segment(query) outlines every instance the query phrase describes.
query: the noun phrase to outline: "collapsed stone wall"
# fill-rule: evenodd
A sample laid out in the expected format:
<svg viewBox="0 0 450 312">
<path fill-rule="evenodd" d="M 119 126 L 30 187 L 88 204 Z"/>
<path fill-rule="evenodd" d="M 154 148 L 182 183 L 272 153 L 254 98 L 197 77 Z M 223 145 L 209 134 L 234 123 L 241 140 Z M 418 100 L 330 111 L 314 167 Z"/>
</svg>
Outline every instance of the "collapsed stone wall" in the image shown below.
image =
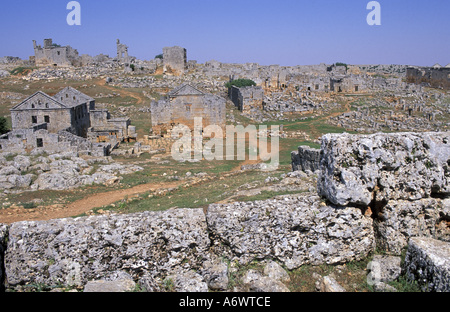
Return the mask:
<svg viewBox="0 0 450 312">
<path fill-rule="evenodd" d="M 176 285 L 182 276 L 189 281 L 190 289 L 215 289 L 217 280 L 227 275 L 227 267 L 223 259 L 245 265 L 255 260 L 275 260 L 291 270 L 306 264 L 336 264 L 365 259 L 378 247 L 390 253 L 399 253 L 414 236 L 437 238 L 448 250 L 450 213 L 449 184 L 450 147 L 449 133 L 404 133 L 400 134 L 379 134 L 367 136 L 343 135 L 327 135 L 323 138 L 318 186 L 319 194 L 308 193 L 278 197 L 262 201 L 210 205 L 206 213 L 201 209 L 174 209 L 158 212 L 146 212 L 127 215 L 108 215 L 36 222 L 29 221 L 0 226 L 0 245 L 4 251 L 4 269 L 1 274 L 6 277 L 6 288 L 14 290 L 32 282 L 56 287 L 61 285 L 82 287 L 92 281 L 109 281 L 125 275 L 148 290 L 161 290 L 167 278 L 174 278 Z M 449 269 L 447 265 L 429 269 L 439 275 L 439 281 L 432 282 L 437 285 L 448 280 Z M 428 257 L 411 249 L 409 257 L 425 265 L 430 262 Z M 408 265 L 408 274 L 412 276 L 417 273 L 412 263 Z"/>
<path fill-rule="evenodd" d="M 108 215 L 36 222 L 28 221 L 2 226 L 3 241 L 7 241 L 5 256 L 5 268 L 8 290 L 32 283 L 53 286 L 61 285 L 82 287 L 92 280 L 106 280 L 113 275 L 125 274 L 148 289 L 159 289 L 167 277 L 175 275 L 179 276 L 192 274 L 192 270 L 199 272 L 196 276 L 201 280 L 211 280 L 216 274 L 210 264 L 219 262 L 222 257 L 245 265 L 254 260 L 273 259 L 283 264 L 289 269 L 297 268 L 304 264 L 340 263 L 362 259 L 375 249 L 371 218 L 366 217 L 356 208 L 339 209 L 324 205 L 317 196 L 311 194 L 284 197 L 258 202 L 212 205 L 205 214 L 202 209 L 176 209 L 160 212 L 146 212 L 127 215 Z"/>
</svg>

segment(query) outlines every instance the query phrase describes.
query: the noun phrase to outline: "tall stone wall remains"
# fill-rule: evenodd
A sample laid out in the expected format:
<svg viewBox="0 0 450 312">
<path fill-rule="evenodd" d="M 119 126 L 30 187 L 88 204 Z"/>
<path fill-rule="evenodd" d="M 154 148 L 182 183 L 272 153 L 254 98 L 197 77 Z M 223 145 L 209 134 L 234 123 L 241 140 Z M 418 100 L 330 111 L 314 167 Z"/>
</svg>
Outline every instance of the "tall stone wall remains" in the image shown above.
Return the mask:
<svg viewBox="0 0 450 312">
<path fill-rule="evenodd" d="M 450 89 L 450 68 L 445 67 L 439 68 L 414 67 L 413 67 L 407 68 L 406 77 L 408 83 L 420 84 L 424 84 L 436 88 Z"/>
<path fill-rule="evenodd" d="M 172 74 L 176 76 L 180 76 L 184 74 L 187 64 L 187 52 L 184 48 L 177 46 L 173 47 L 167 47 L 163 48 L 163 56 L 164 72 L 167 74 Z"/>
<path fill-rule="evenodd" d="M 175 98 L 171 100 L 159 100 L 161 101 L 151 103 L 151 109 L 152 127 L 154 135 L 159 135 L 169 132 L 174 125 L 180 124 L 188 126 L 190 129 L 194 129 L 195 117 L 202 117 L 203 127 L 210 125 L 216 125 L 220 127 L 224 127 L 226 123 L 226 100 L 222 97 L 210 94 L 205 94 L 200 96 L 183 96 Z"/>
<path fill-rule="evenodd" d="M 81 63 L 81 58 L 80 58 L 77 50 L 69 46 L 62 47 L 58 45 L 54 45 L 51 39 L 44 39 L 44 47 L 36 45 L 36 41 L 33 40 L 33 43 L 35 55 L 34 57 L 36 66 L 55 66 L 62 67 L 79 66 Z"/>
</svg>

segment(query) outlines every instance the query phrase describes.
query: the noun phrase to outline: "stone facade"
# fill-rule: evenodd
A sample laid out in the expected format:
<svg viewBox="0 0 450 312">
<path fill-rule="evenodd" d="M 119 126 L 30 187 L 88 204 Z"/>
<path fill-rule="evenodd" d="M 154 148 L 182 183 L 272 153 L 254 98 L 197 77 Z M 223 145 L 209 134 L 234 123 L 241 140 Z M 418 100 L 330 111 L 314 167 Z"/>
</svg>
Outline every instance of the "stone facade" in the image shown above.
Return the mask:
<svg viewBox="0 0 450 312">
<path fill-rule="evenodd" d="M 79 55 L 77 50 L 69 46 L 62 47 L 58 45 L 53 43 L 52 39 L 44 39 L 44 46 L 37 45 L 35 40 L 33 40 L 33 44 L 35 55 L 34 54 L 35 65 L 39 67 L 44 66 L 65 67 L 76 66 L 80 65 L 80 60 Z"/>
<path fill-rule="evenodd" d="M 264 91 L 261 87 L 255 86 L 243 87 L 239 88 L 233 85 L 229 90 L 229 94 L 230 98 L 237 108 L 244 113 L 250 114 L 254 111 L 259 111 L 263 110 Z"/>
<path fill-rule="evenodd" d="M 442 88 L 445 89 L 450 89 L 450 68 L 446 67 L 441 67 L 435 66 L 437 67 L 426 68 L 428 67 L 411 67 L 407 68 L 407 75 L 406 73 L 408 83 L 421 84 L 423 83 L 428 84 L 432 87 Z"/>
<path fill-rule="evenodd" d="M 167 98 L 151 104 L 152 128 L 154 135 L 160 135 L 168 133 L 172 127 L 178 124 L 185 125 L 194 130 L 194 118 L 201 117 L 203 122 L 203 127 L 210 125 L 217 125 L 221 127 L 225 127 L 226 117 L 226 99 L 212 94 L 207 94 L 188 84 L 183 84 L 168 93 Z"/>
<path fill-rule="evenodd" d="M 48 131 L 55 133 L 62 130 L 67 130 L 72 133 L 82 137 L 86 137 L 90 125 L 89 116 L 89 110 L 95 106 L 95 100 L 70 87 L 67 87 L 52 97 L 43 92 L 39 91 L 26 99 L 21 103 L 15 106 L 11 110 L 12 126 L 13 130 L 31 128 L 39 124 L 46 123 Z"/>
<path fill-rule="evenodd" d="M 110 150 L 124 140 L 136 140 L 136 132 L 127 130 L 131 125 L 130 119 L 126 117 L 120 118 L 112 118 L 107 110 L 96 110 L 95 105 L 95 100 L 71 87 L 67 87 L 51 97 L 40 90 L 11 109 L 12 131 L 0 138 L 0 149 L 12 152 L 21 153 L 35 151 L 49 152 L 72 151 L 92 151 L 96 154 L 109 154 Z"/>
<path fill-rule="evenodd" d="M 173 47 L 167 47 L 163 48 L 163 53 L 164 73 L 168 74 L 172 74 L 176 76 L 182 76 L 185 72 L 187 64 L 187 52 L 184 48 L 177 46 Z"/>
</svg>

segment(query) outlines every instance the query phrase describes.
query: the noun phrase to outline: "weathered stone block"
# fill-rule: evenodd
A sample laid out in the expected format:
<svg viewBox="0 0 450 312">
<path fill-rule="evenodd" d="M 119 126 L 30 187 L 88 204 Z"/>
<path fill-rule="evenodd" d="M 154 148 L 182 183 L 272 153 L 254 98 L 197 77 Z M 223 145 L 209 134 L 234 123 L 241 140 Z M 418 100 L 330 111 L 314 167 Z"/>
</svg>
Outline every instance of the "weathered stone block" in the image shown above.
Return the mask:
<svg viewBox="0 0 450 312">
<path fill-rule="evenodd" d="M 450 243 L 437 240 L 432 238 L 418 237 L 414 237 L 409 240 L 408 248 L 405 259 L 404 268 L 405 273 L 409 280 L 415 281 L 420 285 L 423 291 L 427 291 L 446 292 L 450 291 Z"/>
<path fill-rule="evenodd" d="M 315 172 L 320 169 L 321 150 L 312 148 L 308 146 L 299 146 L 297 151 L 292 152 L 291 154 L 293 170 L 294 171 L 300 170 L 305 172 L 308 171 Z"/>
<path fill-rule="evenodd" d="M 304 264 L 330 264 L 362 259 L 374 249 L 375 243 L 372 225 L 372 219 L 364 216 L 359 209 L 353 208 L 341 209 L 323 205 L 318 196 L 297 195 L 263 201 L 249 202 L 238 202 L 230 204 L 216 204 L 210 205 L 207 214 L 208 229 L 217 249 L 225 246 L 223 254 L 237 260 L 242 264 L 246 264 L 254 260 L 273 259 L 282 262 L 289 269 L 297 268 Z"/>
<path fill-rule="evenodd" d="M 377 239 L 377 246 L 385 250 L 395 254 L 400 255 L 403 248 L 407 247 L 408 239 L 415 236 L 433 237 L 441 240 L 450 241 L 450 229 L 446 223 L 450 218 L 450 200 L 445 200 L 429 198 L 416 201 L 408 201 L 404 200 L 396 201 L 390 201 L 376 216 L 374 223 L 374 227 Z"/>
<path fill-rule="evenodd" d="M 11 224 L 5 260 L 5 264 L 9 287 L 29 283 L 42 283 L 49 286 L 61 284 L 79 286 L 85 285 L 88 281 L 101 279 L 113 271 L 125 271 L 137 280 L 138 276 L 147 274 L 152 277 L 163 276 L 186 261 L 191 268 L 201 267 L 200 261 L 205 255 L 210 243 L 207 235 L 205 217 L 202 209 L 178 209 L 162 212 L 147 212 L 128 215 L 121 215 L 86 217 L 74 219 L 64 219 L 41 222 L 22 222 Z"/>
<path fill-rule="evenodd" d="M 318 184 L 319 193 L 334 204 L 344 206 L 350 205 L 367 206 L 374 202 L 381 203 L 391 200 L 416 200 L 432 197 L 445 197 L 450 195 L 450 131 L 440 133 L 402 133 L 361 135 L 339 134 L 327 134 L 322 139 L 322 146 L 323 156 L 321 162 L 321 174 Z"/>
</svg>

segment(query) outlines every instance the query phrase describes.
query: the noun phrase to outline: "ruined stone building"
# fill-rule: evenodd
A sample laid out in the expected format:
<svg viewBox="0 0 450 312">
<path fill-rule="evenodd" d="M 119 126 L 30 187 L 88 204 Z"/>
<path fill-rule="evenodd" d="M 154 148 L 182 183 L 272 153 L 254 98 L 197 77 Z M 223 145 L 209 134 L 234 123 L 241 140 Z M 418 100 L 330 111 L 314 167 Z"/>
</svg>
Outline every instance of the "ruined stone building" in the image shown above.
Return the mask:
<svg viewBox="0 0 450 312">
<path fill-rule="evenodd" d="M 250 114 L 255 111 L 259 111 L 263 110 L 264 92 L 263 88 L 258 86 L 254 86 L 240 87 L 232 86 L 229 90 L 229 96 L 232 101 L 238 109 L 244 113 Z"/>
<path fill-rule="evenodd" d="M 26 99 L 22 102 L 11 109 L 12 126 L 13 130 L 20 129 L 26 129 L 34 127 L 40 124 L 46 124 L 46 129 L 50 132 L 55 133 L 62 130 L 67 131 L 81 137 L 86 137 L 90 124 L 89 111 L 95 107 L 95 100 L 80 92 L 68 86 L 52 97 L 43 92 L 39 91 Z"/>
<path fill-rule="evenodd" d="M 203 122 L 203 127 L 210 125 L 217 125 L 223 128 L 226 123 L 226 100 L 222 97 L 206 93 L 188 84 L 183 84 L 168 93 L 166 99 L 151 103 L 152 130 L 154 135 L 162 135 L 169 134 L 171 129 L 176 125 L 180 124 L 188 126 L 192 131 L 194 128 L 194 118 L 201 117 Z"/>
<path fill-rule="evenodd" d="M 117 59 L 120 61 L 127 62 L 129 58 L 128 51 L 128 46 L 119 42 L 121 41 L 118 38 L 117 41 Z"/>
<path fill-rule="evenodd" d="M 127 118 L 112 118 L 107 110 L 96 110 L 94 99 L 71 87 L 66 87 L 55 95 L 51 96 L 43 92 L 39 91 L 29 97 L 11 109 L 12 131 L 0 137 L 0 149 L 18 153 L 30 152 L 34 150 L 44 152 L 58 152 L 73 151 L 105 156 L 123 140 L 137 139 L 134 131 L 128 131 L 131 121 Z"/>
<path fill-rule="evenodd" d="M 50 66 L 58 67 L 62 67 L 79 66 L 81 61 L 77 50 L 69 46 L 63 46 L 63 47 L 53 43 L 52 39 L 44 39 L 44 46 L 37 45 L 35 40 L 33 40 L 34 52 L 35 53 L 34 58 L 35 65 L 39 67 Z"/>
<path fill-rule="evenodd" d="M 90 110 L 90 122 L 91 126 L 88 133 L 88 139 L 93 142 L 100 143 L 110 143 L 114 147 L 118 145 L 122 141 L 136 141 L 137 137 L 134 128 L 131 131 L 131 120 L 127 117 L 122 117 L 112 118 L 108 110 L 104 109 L 100 109 L 96 110 Z"/>
<path fill-rule="evenodd" d="M 408 83 L 419 84 L 427 84 L 432 87 L 437 88 L 450 89 L 450 66 L 442 67 L 436 65 L 432 67 L 411 67 L 407 68 L 406 78 Z"/>
<path fill-rule="evenodd" d="M 187 52 L 184 48 L 177 46 L 173 47 L 167 47 L 163 48 L 163 55 L 164 73 L 168 74 L 172 74 L 176 76 L 180 76 L 184 74 L 187 66 Z"/>
</svg>

